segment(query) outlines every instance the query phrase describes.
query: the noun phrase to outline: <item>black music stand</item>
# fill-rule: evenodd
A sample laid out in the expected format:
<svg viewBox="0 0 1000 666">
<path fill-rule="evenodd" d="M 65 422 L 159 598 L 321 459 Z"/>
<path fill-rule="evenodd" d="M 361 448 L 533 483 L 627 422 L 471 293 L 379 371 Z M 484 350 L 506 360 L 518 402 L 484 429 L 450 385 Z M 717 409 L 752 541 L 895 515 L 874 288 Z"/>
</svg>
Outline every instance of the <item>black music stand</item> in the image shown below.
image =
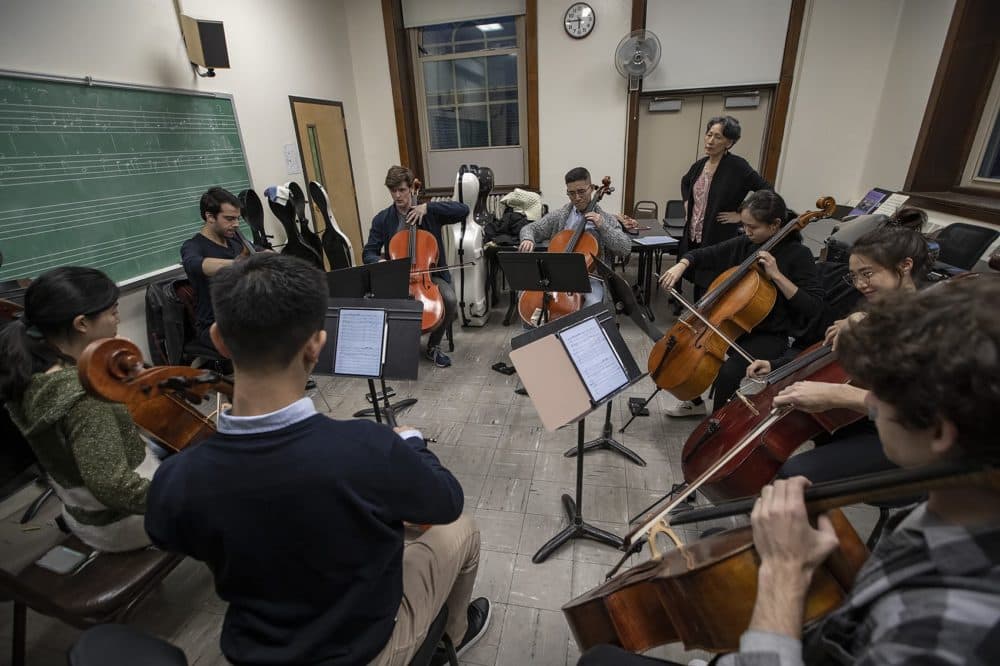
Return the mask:
<svg viewBox="0 0 1000 666">
<path fill-rule="evenodd" d="M 570 539 L 587 538 L 620 548 L 624 541 L 616 535 L 588 524 L 583 519 L 582 506 L 585 423 L 586 416 L 643 377 L 624 341 L 609 309 L 602 304 L 595 304 L 512 339 L 512 359 L 535 364 L 532 356 L 541 361 L 540 367 L 524 368 L 519 372 L 534 403 L 547 427 L 564 419 L 566 414 L 571 414 L 566 423 L 577 422 L 577 461 L 575 498 L 565 494 L 561 498 L 570 524 L 542 546 L 532 557 L 533 563 L 541 563 Z M 584 372 L 571 359 L 564 337 L 559 341 L 553 342 L 571 330 L 586 324 L 588 319 L 596 321 L 620 366 L 623 383 L 602 395 L 595 396 L 587 384 Z M 553 375 L 546 364 L 561 353 L 563 357 L 562 366 L 570 368 L 567 376 Z M 564 390 L 562 395 L 554 397 L 547 393 L 545 383 L 556 381 Z M 584 386 L 583 412 L 574 415 L 576 397 Z M 553 416 L 548 410 L 551 405 L 556 405 L 561 414 Z M 539 380 L 539 385 L 528 385 Z"/>
<path fill-rule="evenodd" d="M 548 306 L 551 301 L 550 292 L 590 293 L 591 287 L 584 255 L 579 253 L 504 252 L 497 255 L 510 289 L 517 291 L 545 291 L 542 301 L 539 326 L 548 323 Z"/>
<path fill-rule="evenodd" d="M 382 410 L 391 421 L 397 413 L 417 403 L 416 398 L 405 398 L 393 404 L 388 400 L 395 395 L 394 389 L 386 386 L 385 379 L 416 379 L 419 356 L 419 321 L 422 305 L 409 298 L 409 260 L 403 259 L 362 265 L 357 267 L 329 271 L 327 275 L 331 308 L 335 300 L 356 304 L 342 307 L 382 308 L 388 306 L 390 310 L 411 312 L 405 319 L 410 321 L 413 311 L 417 311 L 418 333 L 416 341 L 411 351 L 405 337 L 400 337 L 399 324 L 390 325 L 385 370 L 380 377 L 381 394 L 375 389 L 374 377 L 368 377 L 370 393 L 366 397 L 373 406 L 353 413 L 354 418 L 373 417 L 380 423 L 382 419 L 378 402 L 383 401 Z M 323 353 L 330 353 L 329 359 L 321 355 L 318 374 L 332 374 L 333 350 L 330 345 L 335 339 L 337 321 L 331 321 L 331 311 L 328 307 L 327 323 L 328 343 Z M 390 312 L 389 323 L 400 320 L 401 315 L 393 316 Z M 402 306 L 400 301 L 408 301 L 410 305 Z"/>
</svg>

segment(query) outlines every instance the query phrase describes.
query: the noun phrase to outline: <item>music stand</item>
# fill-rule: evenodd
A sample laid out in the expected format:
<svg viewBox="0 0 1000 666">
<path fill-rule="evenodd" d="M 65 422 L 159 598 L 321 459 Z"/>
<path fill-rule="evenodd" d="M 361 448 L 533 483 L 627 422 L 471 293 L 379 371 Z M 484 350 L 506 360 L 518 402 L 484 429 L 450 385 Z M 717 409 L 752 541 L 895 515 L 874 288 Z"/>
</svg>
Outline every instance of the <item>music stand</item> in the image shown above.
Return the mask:
<svg viewBox="0 0 1000 666">
<path fill-rule="evenodd" d="M 332 271 L 327 273 L 330 298 L 351 301 L 362 299 L 367 302 L 360 307 L 383 307 L 374 303 L 386 300 L 409 300 L 410 305 L 402 309 L 413 310 L 416 303 L 418 315 L 423 306 L 408 298 L 409 272 L 409 261 L 405 258 Z M 374 378 L 369 378 L 370 393 L 366 397 L 373 406 L 353 413 L 354 418 L 373 417 L 381 423 L 379 400 L 383 402 L 382 410 L 387 411 L 386 418 L 393 419 L 396 413 L 417 403 L 416 398 L 405 398 L 393 404 L 388 400 L 395 395 L 394 389 L 385 385 L 385 379 L 416 379 L 419 354 L 419 329 L 416 342 L 412 349 L 401 339 L 395 338 L 398 326 L 390 326 L 390 342 L 397 340 L 387 352 L 387 365 L 392 358 L 391 367 L 379 377 L 382 393 L 375 390 Z M 323 352 L 330 352 L 330 341 L 334 338 L 330 329 L 331 324 L 336 326 L 336 321 L 331 322 L 331 313 L 328 307 L 327 323 L 328 343 Z M 332 364 L 332 356 L 327 360 L 321 355 L 319 374 L 332 374 L 331 366 L 321 364 L 326 360 Z M 412 357 L 408 360 L 395 356 L 398 350 Z M 405 372 L 401 371 L 403 367 L 410 368 Z"/>
<path fill-rule="evenodd" d="M 545 325 L 548 321 L 548 306 L 551 301 L 550 292 L 590 293 L 591 287 L 584 254 L 576 253 L 504 252 L 497 255 L 510 289 L 517 291 L 544 291 L 538 325 Z"/>
<path fill-rule="evenodd" d="M 621 336 L 610 310 L 602 304 L 595 304 L 512 339 L 511 357 L 546 428 L 552 430 L 572 422 L 577 422 L 576 498 L 564 494 L 561 499 L 570 524 L 542 546 L 532 557 L 533 563 L 541 563 L 570 539 L 587 538 L 619 548 L 624 544 L 620 537 L 586 523 L 583 518 L 582 506 L 585 423 L 586 416 L 643 377 Z M 603 381 L 601 370 L 611 370 Z M 581 356 L 594 363 L 592 368 Z M 578 347 L 585 344 L 584 355 Z"/>
</svg>

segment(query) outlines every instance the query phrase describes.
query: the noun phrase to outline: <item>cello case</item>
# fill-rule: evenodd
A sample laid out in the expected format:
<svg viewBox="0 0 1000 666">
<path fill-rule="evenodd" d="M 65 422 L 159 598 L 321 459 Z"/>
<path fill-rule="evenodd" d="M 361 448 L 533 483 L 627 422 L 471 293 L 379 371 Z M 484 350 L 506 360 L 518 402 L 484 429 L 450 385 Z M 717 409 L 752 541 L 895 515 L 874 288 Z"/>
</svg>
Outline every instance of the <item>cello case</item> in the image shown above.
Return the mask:
<svg viewBox="0 0 1000 666">
<path fill-rule="evenodd" d="M 281 253 L 303 259 L 323 270 L 324 269 L 322 257 L 315 249 L 306 244 L 296 223 L 296 216 L 295 207 L 290 190 L 287 186 L 269 186 L 265 191 L 269 206 L 272 212 L 284 228 L 286 236 L 286 245 L 281 249 Z"/>
<path fill-rule="evenodd" d="M 266 234 L 264 223 L 264 211 L 262 203 L 256 192 L 252 189 L 247 189 L 240 192 L 238 196 L 241 208 L 241 215 L 247 223 L 251 230 L 254 245 L 261 249 L 274 250 L 269 240 L 272 236 Z"/>
<path fill-rule="evenodd" d="M 330 199 L 323 185 L 316 181 L 310 181 L 308 186 L 310 198 L 324 218 L 325 226 L 321 239 L 323 250 L 330 265 L 331 270 L 354 267 L 353 248 L 350 240 L 339 227 L 330 205 Z"/>
<path fill-rule="evenodd" d="M 323 262 L 323 248 L 322 243 L 314 228 L 310 228 L 310 222 L 305 212 L 307 204 L 305 194 L 301 187 L 294 181 L 290 181 L 285 184 L 290 194 L 290 199 L 294 207 L 295 214 L 300 230 L 300 234 L 306 245 L 313 249 L 316 255 L 320 257 L 321 269 Z"/>
<path fill-rule="evenodd" d="M 485 209 L 486 199 L 493 186 L 493 174 L 491 169 L 474 165 L 462 165 L 457 174 L 453 200 L 468 204 L 474 200 L 476 205 L 470 205 L 470 213 L 462 223 L 450 225 L 442 230 L 443 249 L 446 260 L 450 266 L 463 326 L 485 326 L 489 313 L 486 296 L 486 283 L 487 263 L 483 253 L 483 227 L 479 220 L 484 215 L 488 215 Z M 472 266 L 458 267 L 464 262 L 473 262 Z"/>
</svg>

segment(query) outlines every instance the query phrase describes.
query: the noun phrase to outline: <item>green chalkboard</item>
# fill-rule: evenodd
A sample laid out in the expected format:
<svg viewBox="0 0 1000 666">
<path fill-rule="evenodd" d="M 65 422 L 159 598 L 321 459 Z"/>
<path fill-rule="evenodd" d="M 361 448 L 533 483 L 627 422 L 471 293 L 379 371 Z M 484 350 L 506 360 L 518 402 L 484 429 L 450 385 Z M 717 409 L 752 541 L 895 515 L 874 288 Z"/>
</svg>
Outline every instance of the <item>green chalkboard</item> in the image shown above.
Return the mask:
<svg viewBox="0 0 1000 666">
<path fill-rule="evenodd" d="M 100 269 L 120 283 L 179 263 L 179 246 L 200 228 L 198 201 L 203 192 L 216 184 L 236 193 L 251 186 L 232 99 L 226 96 L 0 74 L 0 251 L 3 255 L 0 280 L 34 276 L 61 265 L 85 265 Z"/>
</svg>

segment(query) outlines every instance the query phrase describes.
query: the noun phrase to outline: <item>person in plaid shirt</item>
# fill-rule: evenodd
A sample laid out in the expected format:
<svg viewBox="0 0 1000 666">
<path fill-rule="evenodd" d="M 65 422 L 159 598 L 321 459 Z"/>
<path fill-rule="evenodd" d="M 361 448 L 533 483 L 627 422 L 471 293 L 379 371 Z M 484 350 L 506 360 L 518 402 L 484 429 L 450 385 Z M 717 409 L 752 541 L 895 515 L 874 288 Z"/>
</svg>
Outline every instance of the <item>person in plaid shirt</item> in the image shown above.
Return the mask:
<svg viewBox="0 0 1000 666">
<path fill-rule="evenodd" d="M 798 476 L 764 488 L 751 516 L 755 544 L 761 559 L 757 598 L 750 626 L 741 639 L 740 652 L 718 658 L 718 666 L 788 666 L 802 664 L 1000 664 L 1000 490 L 972 484 L 934 491 L 879 542 L 860 572 L 844 605 L 802 632 L 804 598 L 814 570 L 838 544 L 831 525 L 822 515 L 815 530 L 806 519 L 803 491 L 809 482 Z M 1000 413 L 1000 308 L 1000 279 L 982 275 L 976 279 L 957 280 L 917 293 L 897 295 L 873 306 L 868 317 L 844 330 L 838 341 L 838 357 L 854 381 L 871 389 L 867 403 L 888 457 L 902 467 L 916 467 L 940 461 L 971 456 L 997 458 L 1000 446 L 991 416 Z M 663 663 L 599 645 L 579 660 L 582 665 Z"/>
</svg>

